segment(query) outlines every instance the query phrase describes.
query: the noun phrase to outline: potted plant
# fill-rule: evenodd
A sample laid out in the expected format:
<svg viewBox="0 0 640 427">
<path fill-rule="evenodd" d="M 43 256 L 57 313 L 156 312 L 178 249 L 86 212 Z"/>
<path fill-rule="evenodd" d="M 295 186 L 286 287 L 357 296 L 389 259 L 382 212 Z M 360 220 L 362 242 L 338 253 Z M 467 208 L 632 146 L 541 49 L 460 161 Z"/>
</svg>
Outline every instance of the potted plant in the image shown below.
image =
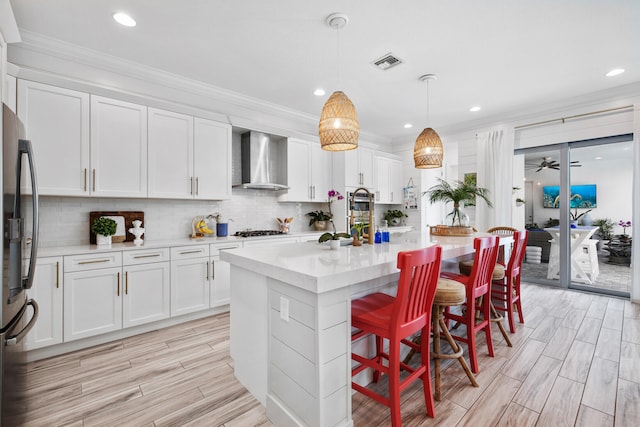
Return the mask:
<svg viewBox="0 0 640 427">
<path fill-rule="evenodd" d="M 388 225 L 393 226 L 399 226 L 403 218 L 407 217 L 407 216 L 403 211 L 399 210 L 391 210 L 391 209 L 386 211 L 384 215 L 384 219 L 386 220 Z"/>
<path fill-rule="evenodd" d="M 313 211 L 305 214 L 310 217 L 309 224 L 310 228 L 313 226 L 316 231 L 326 230 L 329 222 L 332 218 L 331 214 L 321 210 Z"/>
<path fill-rule="evenodd" d="M 441 202 L 453 202 L 453 211 L 448 214 L 445 219 L 446 224 L 452 226 L 465 227 L 469 226 L 469 218 L 460 207 L 460 203 L 474 201 L 476 197 L 480 197 L 486 202 L 489 207 L 492 207 L 492 203 L 488 198 L 488 190 L 485 188 L 477 187 L 473 184 L 460 181 L 456 181 L 454 186 L 442 179 L 438 178 L 439 183 L 431 188 L 423 194 L 428 195 L 430 203 Z"/>
<path fill-rule="evenodd" d="M 102 217 L 95 219 L 91 226 L 91 232 L 96 235 L 96 243 L 99 245 L 111 245 L 111 238 L 116 232 L 117 228 L 117 224 L 115 220 L 105 217 Z"/>
<path fill-rule="evenodd" d="M 331 249 L 336 249 L 340 247 L 340 238 L 347 238 L 345 239 L 351 238 L 351 235 L 345 232 L 339 232 L 341 233 L 336 232 L 335 225 L 332 220 L 330 222 L 333 227 L 333 233 L 329 232 L 324 233 L 319 237 L 318 242 L 321 243 L 329 241 Z"/>
</svg>

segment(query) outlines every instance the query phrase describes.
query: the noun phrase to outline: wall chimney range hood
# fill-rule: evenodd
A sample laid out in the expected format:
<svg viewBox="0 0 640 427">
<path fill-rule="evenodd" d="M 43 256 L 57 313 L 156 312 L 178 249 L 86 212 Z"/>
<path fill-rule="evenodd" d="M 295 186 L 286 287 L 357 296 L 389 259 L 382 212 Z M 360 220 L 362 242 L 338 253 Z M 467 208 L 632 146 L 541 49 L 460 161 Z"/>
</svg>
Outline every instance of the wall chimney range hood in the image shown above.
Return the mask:
<svg viewBox="0 0 640 427">
<path fill-rule="evenodd" d="M 234 187 L 241 187 L 247 189 L 272 190 L 270 191 L 284 190 L 289 188 L 286 184 L 286 138 L 255 131 L 249 131 L 241 135 L 241 169 L 242 183 L 234 183 Z"/>
</svg>

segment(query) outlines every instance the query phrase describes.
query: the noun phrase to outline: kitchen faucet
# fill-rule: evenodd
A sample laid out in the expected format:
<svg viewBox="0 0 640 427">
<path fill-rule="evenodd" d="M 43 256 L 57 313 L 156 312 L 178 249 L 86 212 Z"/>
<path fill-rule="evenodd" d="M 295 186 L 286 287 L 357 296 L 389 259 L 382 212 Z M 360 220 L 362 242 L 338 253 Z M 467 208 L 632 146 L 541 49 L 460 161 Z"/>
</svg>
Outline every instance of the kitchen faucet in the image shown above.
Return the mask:
<svg viewBox="0 0 640 427">
<path fill-rule="evenodd" d="M 362 234 L 363 239 L 365 239 L 367 244 L 372 244 L 371 236 L 373 235 L 372 231 L 373 223 L 373 196 L 367 188 L 360 187 L 352 192 L 350 201 L 349 202 L 349 207 L 350 211 L 349 218 L 349 233 L 353 228 L 354 223 L 355 225 L 355 209 L 353 209 L 355 202 L 355 197 L 358 192 L 363 192 L 367 195 L 369 203 L 369 218 L 367 232 Z"/>
</svg>

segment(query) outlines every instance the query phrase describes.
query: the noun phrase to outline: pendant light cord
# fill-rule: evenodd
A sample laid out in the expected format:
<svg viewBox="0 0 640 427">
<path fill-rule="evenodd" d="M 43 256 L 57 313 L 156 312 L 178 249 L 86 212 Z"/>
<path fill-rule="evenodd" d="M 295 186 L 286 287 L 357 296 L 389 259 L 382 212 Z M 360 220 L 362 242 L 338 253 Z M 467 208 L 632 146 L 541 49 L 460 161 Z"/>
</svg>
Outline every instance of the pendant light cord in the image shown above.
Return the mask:
<svg viewBox="0 0 640 427">
<path fill-rule="evenodd" d="M 340 88 L 340 83 L 339 64 L 339 60 L 340 56 L 339 52 L 340 42 L 340 30 L 339 26 L 336 26 L 336 78 L 337 84 L 336 89 Z"/>
<path fill-rule="evenodd" d="M 426 86 L 427 106 L 426 125 L 427 129 L 428 128 L 430 123 L 430 111 L 429 92 L 429 80 L 427 80 L 426 82 Z"/>
</svg>

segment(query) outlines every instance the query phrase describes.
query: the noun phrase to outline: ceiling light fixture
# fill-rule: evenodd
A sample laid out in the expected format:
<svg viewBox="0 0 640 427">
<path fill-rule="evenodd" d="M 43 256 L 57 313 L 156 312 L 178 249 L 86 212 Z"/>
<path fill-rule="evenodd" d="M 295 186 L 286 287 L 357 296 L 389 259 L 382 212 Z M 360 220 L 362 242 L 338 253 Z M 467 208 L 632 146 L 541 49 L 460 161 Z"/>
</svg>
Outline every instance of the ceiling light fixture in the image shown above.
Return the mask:
<svg viewBox="0 0 640 427">
<path fill-rule="evenodd" d="M 423 169 L 438 168 L 442 166 L 443 152 L 443 147 L 441 139 L 435 130 L 430 127 L 426 127 L 418 137 L 414 146 L 414 163 L 416 168 Z M 427 90 L 427 126 L 429 123 L 429 81 L 436 78 L 436 74 L 425 74 L 418 79 L 422 82 L 426 82 Z"/>
<path fill-rule="evenodd" d="M 481 107 L 479 106 L 472 106 L 469 111 L 472 112 L 476 112 L 481 110 Z"/>
<path fill-rule="evenodd" d="M 625 69 L 619 68 L 617 69 L 613 69 L 606 73 L 605 76 L 610 77 L 616 76 L 621 74 L 625 72 Z"/>
<path fill-rule="evenodd" d="M 324 96 L 326 92 L 325 91 L 324 89 L 319 88 L 315 90 L 314 90 L 313 94 L 317 96 Z"/>
<path fill-rule="evenodd" d="M 347 96 L 340 90 L 334 92 L 324 104 L 320 118 L 318 129 L 322 149 L 329 151 L 344 151 L 358 148 L 359 125 L 357 114 L 354 105 Z M 328 16 L 326 21 L 329 26 L 337 31 L 336 65 L 337 71 L 337 86 L 340 86 L 339 75 L 339 30 L 345 26 L 348 22 L 347 14 L 335 13 Z"/>
<path fill-rule="evenodd" d="M 406 129 L 412 128 L 414 126 L 410 123 L 407 123 L 402 126 Z"/>
<path fill-rule="evenodd" d="M 136 22 L 132 17 L 125 13 L 119 12 L 113 14 L 113 19 L 118 23 L 124 26 L 128 27 L 132 27 L 136 26 Z"/>
</svg>

